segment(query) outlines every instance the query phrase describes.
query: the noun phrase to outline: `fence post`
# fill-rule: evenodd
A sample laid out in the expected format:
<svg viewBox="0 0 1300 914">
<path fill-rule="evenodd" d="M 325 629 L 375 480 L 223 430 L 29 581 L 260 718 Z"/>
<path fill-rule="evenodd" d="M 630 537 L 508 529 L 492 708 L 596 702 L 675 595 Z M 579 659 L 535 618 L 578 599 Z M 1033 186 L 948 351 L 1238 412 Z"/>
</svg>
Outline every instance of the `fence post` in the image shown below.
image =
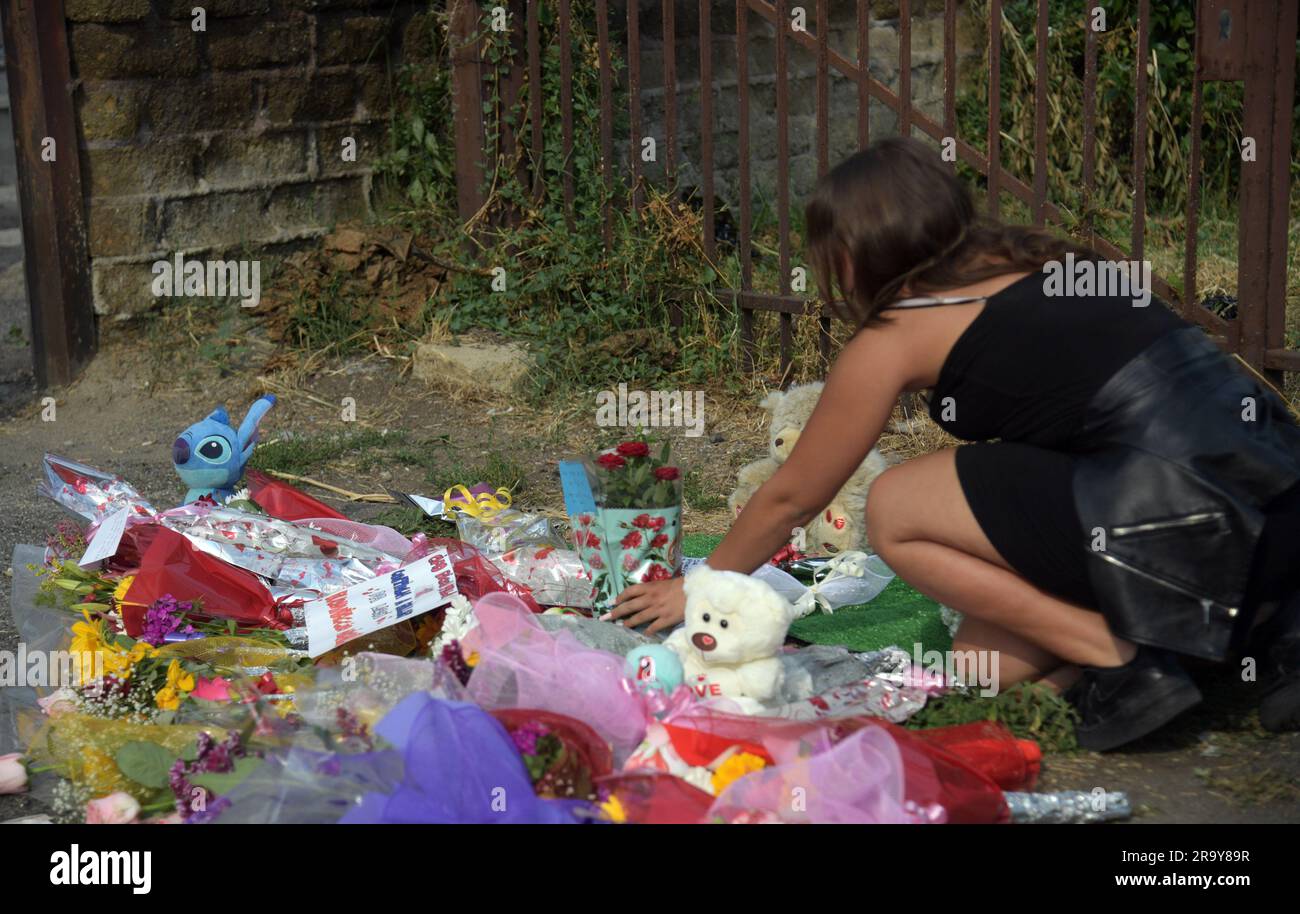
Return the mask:
<svg viewBox="0 0 1300 914">
<path fill-rule="evenodd" d="M 484 202 L 484 175 L 483 162 L 485 139 L 483 129 L 481 66 L 481 42 L 478 35 L 479 9 L 475 0 L 451 0 L 453 6 L 450 18 L 449 40 L 452 71 L 452 93 L 458 211 L 461 220 L 466 223 L 478 213 Z"/>
<path fill-rule="evenodd" d="M 1243 143 L 1253 139 L 1255 155 L 1253 162 L 1244 157 L 1241 165 L 1238 294 L 1241 301 L 1239 355 L 1255 368 L 1266 371 L 1272 380 L 1281 382 L 1280 364 L 1266 364 L 1267 350 L 1283 348 L 1286 304 L 1290 151 L 1298 0 L 1279 0 L 1272 4 L 1251 4 L 1245 7 L 1246 44 L 1243 125 Z"/>
<path fill-rule="evenodd" d="M 11 95 L 21 211 L 27 296 L 30 304 L 35 375 L 40 386 L 70 383 L 93 355 L 97 345 L 75 115 L 73 109 L 69 54 L 62 0 L 4 0 L 0 5 Z"/>
</svg>

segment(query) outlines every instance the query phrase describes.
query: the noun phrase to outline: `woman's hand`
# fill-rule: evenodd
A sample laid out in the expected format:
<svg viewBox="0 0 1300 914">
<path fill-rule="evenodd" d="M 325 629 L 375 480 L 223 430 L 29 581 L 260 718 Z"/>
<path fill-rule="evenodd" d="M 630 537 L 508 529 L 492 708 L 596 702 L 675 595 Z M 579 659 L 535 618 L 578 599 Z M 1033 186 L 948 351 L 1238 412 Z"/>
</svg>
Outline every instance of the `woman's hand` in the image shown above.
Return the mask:
<svg viewBox="0 0 1300 914">
<path fill-rule="evenodd" d="M 646 633 L 653 634 L 683 622 L 685 605 L 684 578 L 676 578 L 633 585 L 622 592 L 617 599 L 615 607 L 604 618 L 611 621 L 622 620 L 627 627 L 636 627 L 650 620 Z"/>
</svg>

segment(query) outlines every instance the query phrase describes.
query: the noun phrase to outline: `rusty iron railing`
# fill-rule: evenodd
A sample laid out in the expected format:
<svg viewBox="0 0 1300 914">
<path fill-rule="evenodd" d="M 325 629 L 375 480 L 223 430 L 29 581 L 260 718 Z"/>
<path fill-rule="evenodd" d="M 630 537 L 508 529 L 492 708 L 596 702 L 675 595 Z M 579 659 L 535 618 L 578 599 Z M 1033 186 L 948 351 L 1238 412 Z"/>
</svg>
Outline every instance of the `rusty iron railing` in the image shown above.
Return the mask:
<svg viewBox="0 0 1300 914">
<path fill-rule="evenodd" d="M 869 0 L 856 1 L 856 60 L 829 46 L 829 0 L 735 0 L 738 145 L 737 192 L 739 287 L 724 292 L 739 310 L 745 369 L 753 370 L 757 313 L 776 314 L 783 377 L 793 360 L 794 318 L 811 314 L 819 320 L 818 344 L 823 357 L 830 357 L 832 315 L 825 305 L 794 293 L 791 287 L 790 57 L 793 46 L 812 52 L 816 77 L 815 150 L 818 176 L 829 170 L 829 79 L 833 71 L 857 87 L 857 142 L 864 147 L 873 137 L 868 104 L 874 100 L 896 115 L 899 133 L 953 141 L 958 159 L 987 180 L 987 213 L 998 218 L 1003 193 L 1026 206 L 1035 225 L 1066 225 L 1066 213 L 1048 197 L 1048 0 L 1036 0 L 1032 172 L 1029 184 L 1003 166 L 1000 101 L 1003 0 L 989 0 L 988 117 L 983 150 L 957 133 L 957 0 L 946 0 L 943 12 L 943 105 L 939 121 L 913 103 L 911 69 L 912 3 L 898 0 L 898 91 L 870 74 Z M 1164 277 L 1153 275 L 1153 291 L 1257 370 L 1277 381 L 1283 371 L 1300 371 L 1300 351 L 1285 347 L 1286 272 L 1297 0 L 1258 3 L 1241 0 L 1196 0 L 1195 68 L 1181 293 Z M 1199 305 L 1197 293 L 1197 231 L 1200 207 L 1202 86 L 1211 80 L 1243 83 L 1243 133 L 1256 141 L 1257 157 L 1243 165 L 1240 178 L 1237 318 L 1225 318 Z M 1143 260 L 1147 219 L 1146 126 L 1151 89 L 1147 70 L 1151 32 L 1150 0 L 1138 0 L 1132 155 L 1132 228 L 1127 251 L 1097 233 L 1091 206 L 1097 193 L 1097 35 L 1088 27 L 1084 50 L 1081 231 L 1099 255 L 1119 260 Z M 651 3 L 595 1 L 600 73 L 602 179 L 609 190 L 625 185 L 628 205 L 639 208 L 644 195 L 639 156 L 630 153 L 625 171 L 614 162 L 614 87 L 617 80 L 628 92 L 629 150 L 637 150 L 643 127 L 640 15 Z M 754 17 L 775 39 L 776 198 L 779 280 L 775 293 L 754 287 L 750 57 Z M 459 6 L 452 19 L 467 51 L 455 59 L 455 92 L 459 110 L 476 115 L 457 118 L 462 213 L 467 219 L 482 207 L 482 166 L 467 166 L 482 149 L 482 127 L 476 125 L 482 75 L 473 65 L 472 38 L 480 8 L 471 0 L 449 0 Z M 674 2 L 661 2 L 664 104 L 662 147 L 667 149 L 666 176 L 674 179 L 678 129 Z M 711 258 L 715 250 L 714 197 L 714 109 L 710 91 L 700 91 L 698 163 L 703 206 L 703 248 Z M 521 78 L 540 80 L 542 65 L 537 26 L 540 3 L 557 0 L 514 0 L 509 6 L 517 22 L 528 22 L 526 47 L 517 66 Z M 700 87 L 712 86 L 714 3 L 698 0 Z M 570 0 L 558 0 L 562 88 L 567 88 L 574 65 L 569 37 Z M 625 73 L 614 73 L 611 28 L 620 11 L 625 14 Z M 571 110 L 562 98 L 564 157 L 570 159 L 574 142 Z M 531 161 L 541 161 L 543 137 L 534 107 Z M 794 29 L 790 13 L 795 5 L 808 12 L 806 29 Z M 563 175 L 564 201 L 573 208 L 573 175 Z M 611 241 L 612 201 L 604 214 L 605 241 Z M 1083 22 L 1092 5 L 1079 3 Z"/>
</svg>

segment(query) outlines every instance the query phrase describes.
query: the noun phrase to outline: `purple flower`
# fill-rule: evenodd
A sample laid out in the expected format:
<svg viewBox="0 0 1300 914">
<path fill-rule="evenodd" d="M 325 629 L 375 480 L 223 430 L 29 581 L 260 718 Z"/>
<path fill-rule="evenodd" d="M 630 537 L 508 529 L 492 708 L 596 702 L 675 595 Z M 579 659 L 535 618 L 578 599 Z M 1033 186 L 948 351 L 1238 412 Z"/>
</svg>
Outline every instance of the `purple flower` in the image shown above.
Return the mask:
<svg viewBox="0 0 1300 914">
<path fill-rule="evenodd" d="M 538 740 L 550 732 L 545 725 L 535 721 L 528 721 L 512 732 L 511 735 L 517 749 L 524 755 L 536 755 Z"/>
<path fill-rule="evenodd" d="M 153 603 L 146 611 L 141 639 L 156 647 L 164 644 L 167 636 L 178 631 L 184 634 L 194 634 L 195 630 L 192 625 L 183 624 L 183 616 L 193 610 L 192 601 L 177 601 L 171 594 L 165 594 Z"/>
</svg>

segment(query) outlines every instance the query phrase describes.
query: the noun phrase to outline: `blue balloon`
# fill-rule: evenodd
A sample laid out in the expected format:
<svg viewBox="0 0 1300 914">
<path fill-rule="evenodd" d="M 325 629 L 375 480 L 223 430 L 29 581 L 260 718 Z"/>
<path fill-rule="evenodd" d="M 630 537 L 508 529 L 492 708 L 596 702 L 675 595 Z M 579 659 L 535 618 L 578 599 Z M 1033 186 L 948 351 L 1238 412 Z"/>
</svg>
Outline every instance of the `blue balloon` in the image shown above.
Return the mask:
<svg viewBox="0 0 1300 914">
<path fill-rule="evenodd" d="M 684 682 L 684 670 L 680 659 L 674 651 L 662 644 L 640 645 L 627 653 L 625 664 L 625 675 L 636 683 L 640 688 L 647 689 L 655 688 L 669 694 Z"/>
</svg>

